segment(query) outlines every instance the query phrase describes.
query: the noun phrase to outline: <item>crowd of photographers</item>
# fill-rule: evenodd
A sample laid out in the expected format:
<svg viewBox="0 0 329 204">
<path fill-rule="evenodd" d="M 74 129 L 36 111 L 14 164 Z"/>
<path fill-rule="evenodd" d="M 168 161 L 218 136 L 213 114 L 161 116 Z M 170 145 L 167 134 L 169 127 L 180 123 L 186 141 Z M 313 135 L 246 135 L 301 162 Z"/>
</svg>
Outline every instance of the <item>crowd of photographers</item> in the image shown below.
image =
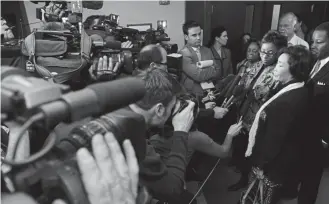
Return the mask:
<svg viewBox="0 0 329 204">
<path fill-rule="evenodd" d="M 143 98 L 135 103 L 115 111 L 115 114 L 137 121 L 143 121 L 146 130 L 144 145 L 135 145 L 134 135 L 128 135 L 121 146 L 113 133 L 109 132 L 103 135 L 97 134 L 92 136 L 91 145 L 91 151 L 86 148 L 80 148 L 76 154 L 76 158 L 86 194 L 91 204 L 114 203 L 167 203 L 172 204 L 197 203 L 194 194 L 186 190 L 186 181 L 191 180 L 203 181 L 205 177 L 198 172 L 191 176 L 191 172 L 202 169 L 201 160 L 206 159 L 205 155 L 220 158 L 225 158 L 229 155 L 234 137 L 245 134 L 241 131 L 255 131 L 252 127 L 253 121 L 246 127 L 248 117 L 236 119 L 236 113 L 239 102 L 222 95 L 221 107 L 216 100 L 216 94 L 206 91 L 205 86 L 210 86 L 222 92 L 234 84 L 237 78 L 224 82 L 234 72 L 231 65 L 224 60 L 230 56 L 230 52 L 221 47 L 227 40 L 227 31 L 218 28 L 209 49 L 201 45 L 201 27 L 195 22 L 186 22 L 182 27 L 187 44 L 180 52 L 183 56 L 182 68 L 184 73 L 178 77 L 168 72 L 167 61 L 167 51 L 160 44 L 152 44 L 144 46 L 139 52 L 133 72 L 129 75 L 120 71 L 124 65 L 122 53 L 97 55 L 87 69 L 86 84 L 115 80 L 127 77 L 133 77 L 142 80 L 145 86 L 145 94 Z M 17 127 L 11 124 L 2 124 L 2 135 L 8 135 L 7 147 L 1 147 L 3 157 L 10 157 L 16 154 L 16 160 L 23 160 L 29 157 L 34 145 L 27 136 L 17 153 L 13 153 L 13 146 L 17 139 L 9 136 Z M 6 181 L 2 180 L 3 203 L 18 203 L 23 200 L 27 204 L 36 202 L 23 193 L 10 193 L 10 184 Z M 91 120 L 83 120 L 70 125 L 60 124 L 54 129 L 59 140 L 69 134 L 72 130 L 96 122 Z M 278 50 L 287 46 L 287 41 L 281 34 L 268 32 L 264 37 L 261 43 L 273 45 Z M 95 33 L 103 39 L 114 40 L 105 32 L 88 31 L 100 17 L 86 19 L 85 27 L 92 37 Z M 263 60 L 264 76 L 256 74 L 259 79 L 256 84 L 268 78 L 267 67 L 275 66 L 276 60 L 271 61 L 267 58 Z M 64 29 L 60 23 L 48 23 L 45 28 L 49 30 L 59 30 Z M 131 41 L 126 41 L 121 44 L 121 48 L 133 48 Z M 265 88 L 277 90 L 272 83 L 267 81 Z M 51 11 L 57 15 L 62 15 L 62 11 L 58 9 Z M 66 201 L 58 199 L 52 203 L 65 203 Z M 328 32 L 328 25 L 324 25 L 321 29 Z M 252 121 L 257 117 L 265 117 L 254 113 Z M 205 67 L 197 62 L 208 63 Z M 296 62 L 301 64 L 299 69 L 303 69 L 304 64 Z M 142 158 L 138 157 L 142 153 L 146 152 Z M 262 105 L 258 104 L 257 112 Z M 264 53 L 267 57 L 272 54 Z"/>
</svg>

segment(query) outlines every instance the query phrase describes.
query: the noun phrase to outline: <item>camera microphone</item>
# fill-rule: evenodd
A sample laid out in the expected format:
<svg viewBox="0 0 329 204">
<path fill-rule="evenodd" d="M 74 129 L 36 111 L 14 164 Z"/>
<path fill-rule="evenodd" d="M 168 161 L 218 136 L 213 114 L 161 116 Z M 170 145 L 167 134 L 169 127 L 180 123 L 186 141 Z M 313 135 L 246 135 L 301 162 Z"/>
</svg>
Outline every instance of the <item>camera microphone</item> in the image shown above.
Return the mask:
<svg viewBox="0 0 329 204">
<path fill-rule="evenodd" d="M 92 45 L 95 47 L 106 48 L 116 50 L 120 50 L 121 48 L 121 43 L 120 41 L 116 41 L 110 37 L 106 37 L 105 39 L 101 38 L 103 37 L 97 34 L 94 34 L 90 36 L 92 41 Z"/>
</svg>

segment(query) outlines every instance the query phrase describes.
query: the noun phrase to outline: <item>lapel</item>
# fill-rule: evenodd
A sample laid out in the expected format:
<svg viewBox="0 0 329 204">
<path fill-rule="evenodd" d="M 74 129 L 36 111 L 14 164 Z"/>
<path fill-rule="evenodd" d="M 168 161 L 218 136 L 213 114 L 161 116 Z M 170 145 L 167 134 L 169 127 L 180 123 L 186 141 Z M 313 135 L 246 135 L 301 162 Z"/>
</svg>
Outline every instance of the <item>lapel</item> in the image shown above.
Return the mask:
<svg viewBox="0 0 329 204">
<path fill-rule="evenodd" d="M 313 78 L 312 80 L 315 82 L 318 81 L 323 77 L 329 72 L 329 62 L 327 62 L 321 69 Z"/>
<path fill-rule="evenodd" d="M 201 46 L 200 48 L 201 58 L 202 62 L 204 60 L 210 60 L 208 59 L 204 59 L 208 57 L 206 55 L 205 57 L 206 50 L 205 52 L 205 47 Z"/>
<path fill-rule="evenodd" d="M 222 60 L 218 53 L 212 45 L 211 50 L 212 52 L 215 60 L 219 60 L 222 61 Z"/>
<path fill-rule="evenodd" d="M 191 53 L 192 54 L 192 58 L 196 61 L 194 62 L 198 62 L 198 60 L 199 62 L 198 57 L 196 53 L 191 46 L 187 45 L 186 46 Z M 201 52 L 201 50 L 200 48 L 200 54 Z M 202 54 L 201 54 L 201 58 L 202 58 Z"/>
<path fill-rule="evenodd" d="M 222 60 L 223 60 L 227 58 L 227 54 L 225 46 L 224 48 L 223 46 L 221 50 L 221 54 L 222 58 L 221 56 Z"/>
</svg>

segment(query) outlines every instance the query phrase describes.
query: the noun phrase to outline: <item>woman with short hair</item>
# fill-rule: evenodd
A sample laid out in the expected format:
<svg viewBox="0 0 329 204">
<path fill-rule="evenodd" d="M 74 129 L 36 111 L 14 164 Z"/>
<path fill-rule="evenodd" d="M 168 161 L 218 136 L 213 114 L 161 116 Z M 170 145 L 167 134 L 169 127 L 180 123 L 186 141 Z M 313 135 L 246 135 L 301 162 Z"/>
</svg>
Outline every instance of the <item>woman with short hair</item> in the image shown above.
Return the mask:
<svg viewBox="0 0 329 204">
<path fill-rule="evenodd" d="M 252 166 L 252 171 L 249 176 L 249 186 L 251 191 L 259 189 L 257 185 L 251 186 L 254 180 L 261 180 L 265 182 L 262 188 L 263 194 L 264 204 L 274 204 L 278 202 L 282 196 L 281 191 L 283 184 L 293 177 L 297 173 L 297 167 L 300 161 L 304 139 L 305 128 L 307 127 L 307 112 L 309 104 L 309 90 L 304 85 L 308 78 L 311 61 L 311 57 L 309 51 L 302 46 L 294 46 L 286 48 L 279 52 L 279 58 L 274 70 L 274 77 L 279 83 L 279 91 L 262 105 L 258 111 L 249 133 L 249 141 L 245 156 L 250 158 Z"/>
</svg>

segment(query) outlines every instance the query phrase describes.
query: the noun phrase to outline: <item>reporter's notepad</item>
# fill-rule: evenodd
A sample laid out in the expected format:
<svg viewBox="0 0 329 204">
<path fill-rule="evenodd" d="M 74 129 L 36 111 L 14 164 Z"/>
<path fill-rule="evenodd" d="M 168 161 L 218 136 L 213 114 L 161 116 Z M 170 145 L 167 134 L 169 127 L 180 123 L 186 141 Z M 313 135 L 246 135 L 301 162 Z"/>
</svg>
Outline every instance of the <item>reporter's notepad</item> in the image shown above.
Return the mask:
<svg viewBox="0 0 329 204">
<path fill-rule="evenodd" d="M 203 90 L 205 90 L 215 88 L 214 84 L 212 83 L 214 82 L 204 82 L 200 83 L 200 84 Z"/>
</svg>

